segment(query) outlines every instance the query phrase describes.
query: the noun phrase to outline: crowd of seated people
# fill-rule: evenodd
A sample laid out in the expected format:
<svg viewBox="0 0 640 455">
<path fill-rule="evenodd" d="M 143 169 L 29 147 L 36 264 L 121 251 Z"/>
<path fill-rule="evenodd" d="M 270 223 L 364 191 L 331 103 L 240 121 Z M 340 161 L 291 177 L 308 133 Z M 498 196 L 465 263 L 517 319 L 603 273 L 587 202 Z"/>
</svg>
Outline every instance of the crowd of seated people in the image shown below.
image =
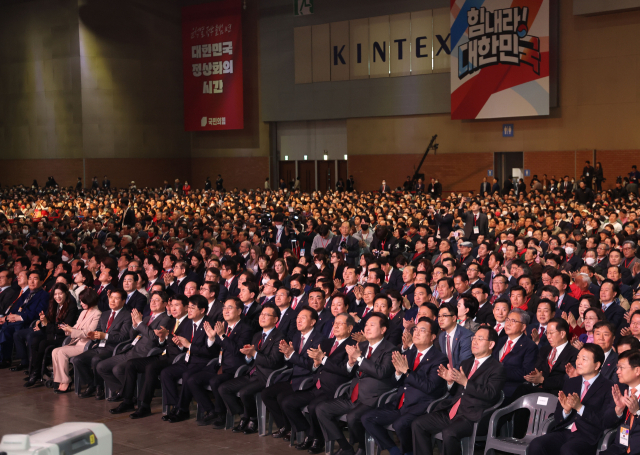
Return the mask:
<svg viewBox="0 0 640 455">
<path fill-rule="evenodd" d="M 366 433 L 391 454 L 432 454 L 432 436 L 440 433 L 446 455 L 461 454 L 461 440 L 471 435 L 486 411 L 498 404 L 503 407 L 532 394 L 546 393 L 558 397 L 554 418 L 546 433 L 531 442 L 530 454 L 595 454 L 604 431 L 618 428 L 605 454 L 640 453 L 639 407 L 640 383 L 640 266 L 638 234 L 640 207 L 632 195 L 588 189 L 583 181 L 569 191 L 536 186 L 529 194 L 521 188 L 491 191 L 484 181 L 482 195 L 390 190 L 372 193 L 351 191 L 323 194 L 282 191 L 197 190 L 117 188 L 11 188 L 0 193 L 0 367 L 7 376 L 23 370 L 27 390 L 49 384 L 56 395 L 78 392 L 78 399 L 108 400 L 110 414 L 129 414 L 131 419 L 156 418 L 170 424 L 193 419 L 193 403 L 199 408 L 194 425 L 224 430 L 228 414 L 241 417 L 233 423 L 232 433 L 258 433 L 257 394 L 278 427 L 272 438 L 290 441 L 302 430 L 306 436 L 293 447 L 311 453 L 324 453 L 327 441 L 335 443 L 340 455 L 364 453 Z M 515 438 L 525 436 L 528 416 L 517 410 L 513 417 Z M 151 411 L 160 387 L 167 413 L 163 415 Z M 347 383 L 347 389 L 336 399 L 336 391 Z M 386 430 L 392 424 L 397 440 Z"/>
</svg>

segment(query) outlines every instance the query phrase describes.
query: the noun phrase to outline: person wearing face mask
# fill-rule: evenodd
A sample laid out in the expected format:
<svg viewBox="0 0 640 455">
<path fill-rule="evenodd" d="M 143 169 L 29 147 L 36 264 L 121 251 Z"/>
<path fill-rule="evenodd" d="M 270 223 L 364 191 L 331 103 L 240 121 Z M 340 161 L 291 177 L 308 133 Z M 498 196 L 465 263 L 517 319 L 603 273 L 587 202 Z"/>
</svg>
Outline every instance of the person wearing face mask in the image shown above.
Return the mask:
<svg viewBox="0 0 640 455">
<path fill-rule="evenodd" d="M 391 191 L 390 187 L 387 185 L 386 180 L 382 180 L 382 184 L 380 185 L 379 192 L 383 194 L 388 193 Z"/>
</svg>

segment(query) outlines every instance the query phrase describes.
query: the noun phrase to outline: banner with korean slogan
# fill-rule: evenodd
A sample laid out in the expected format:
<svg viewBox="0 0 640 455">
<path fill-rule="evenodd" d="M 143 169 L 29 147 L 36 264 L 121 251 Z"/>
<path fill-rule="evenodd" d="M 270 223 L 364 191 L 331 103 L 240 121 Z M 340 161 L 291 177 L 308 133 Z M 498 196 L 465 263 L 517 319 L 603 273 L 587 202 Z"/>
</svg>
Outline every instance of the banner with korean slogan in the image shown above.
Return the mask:
<svg viewBox="0 0 640 455">
<path fill-rule="evenodd" d="M 244 129 L 243 100 L 242 35 L 242 0 L 221 0 L 182 8 L 183 73 L 184 77 L 184 115 L 186 131 L 226 130 Z"/>
<path fill-rule="evenodd" d="M 451 37 L 451 119 L 483 119 L 549 115 L 549 0 L 452 0 L 450 11 Z"/>
</svg>

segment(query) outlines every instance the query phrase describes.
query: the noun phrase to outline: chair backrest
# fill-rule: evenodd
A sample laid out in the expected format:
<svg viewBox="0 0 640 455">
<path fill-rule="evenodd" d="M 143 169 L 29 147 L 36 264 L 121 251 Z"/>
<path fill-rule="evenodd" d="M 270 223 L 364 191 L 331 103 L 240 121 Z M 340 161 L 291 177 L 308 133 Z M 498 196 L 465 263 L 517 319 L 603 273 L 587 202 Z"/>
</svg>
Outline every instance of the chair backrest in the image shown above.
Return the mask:
<svg viewBox="0 0 640 455">
<path fill-rule="evenodd" d="M 340 385 L 336 390 L 334 397 L 334 398 L 338 398 L 343 394 L 348 391 L 351 385 L 351 381 L 350 381 Z"/>
<path fill-rule="evenodd" d="M 529 409 L 530 413 L 529 421 L 527 429 L 527 435 L 532 435 L 536 436 L 541 434 L 544 424 L 548 418 L 554 414 L 557 406 L 558 398 L 552 394 L 546 393 L 533 393 L 522 397 L 517 400 L 513 404 L 519 403 L 519 408 L 524 409 L 524 408 Z"/>
</svg>

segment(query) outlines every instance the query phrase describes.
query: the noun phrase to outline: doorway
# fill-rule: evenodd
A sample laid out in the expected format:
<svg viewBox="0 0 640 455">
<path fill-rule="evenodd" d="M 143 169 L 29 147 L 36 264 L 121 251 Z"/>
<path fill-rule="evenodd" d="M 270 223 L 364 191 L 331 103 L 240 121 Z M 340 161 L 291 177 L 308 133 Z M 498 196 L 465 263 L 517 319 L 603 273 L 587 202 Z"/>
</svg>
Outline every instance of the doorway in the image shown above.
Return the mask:
<svg viewBox="0 0 640 455">
<path fill-rule="evenodd" d="M 318 171 L 318 189 L 323 192 L 325 192 L 330 189 L 335 189 L 336 168 L 336 164 L 334 160 L 323 160 L 321 161 L 317 161 Z"/>
<path fill-rule="evenodd" d="M 504 183 L 507 178 L 511 178 L 513 183 L 516 184 L 519 178 L 524 178 L 523 157 L 523 152 L 494 152 L 494 177 L 497 178 L 501 189 L 504 188 Z"/>
<path fill-rule="evenodd" d="M 310 193 L 314 191 L 316 186 L 315 171 L 315 161 L 298 161 L 298 176 L 300 179 L 300 184 L 301 191 L 306 193 Z"/>
<path fill-rule="evenodd" d="M 287 186 L 287 188 L 290 188 L 290 183 L 295 181 L 295 161 L 280 161 L 279 166 L 279 175 L 281 179 L 283 179 Z M 277 189 L 279 186 L 279 182 L 275 182 L 275 186 L 274 184 L 271 185 L 272 189 Z"/>
</svg>

